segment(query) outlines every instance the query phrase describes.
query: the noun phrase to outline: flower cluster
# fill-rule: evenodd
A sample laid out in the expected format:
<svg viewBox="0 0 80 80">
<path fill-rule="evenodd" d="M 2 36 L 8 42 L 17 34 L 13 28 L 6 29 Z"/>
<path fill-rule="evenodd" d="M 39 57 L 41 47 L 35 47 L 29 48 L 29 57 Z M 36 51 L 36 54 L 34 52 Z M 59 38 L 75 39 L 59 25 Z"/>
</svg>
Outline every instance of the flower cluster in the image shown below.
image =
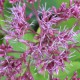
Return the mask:
<svg viewBox="0 0 80 80">
<path fill-rule="evenodd" d="M 11 23 L 10 21 L 8 26 L 10 26 L 9 29 L 8 33 L 10 37 L 15 38 L 19 38 L 23 36 L 24 36 L 24 35 L 27 31 L 30 25 L 27 21 L 26 23 L 26 19 L 25 12 L 26 7 L 25 2 L 22 6 L 18 5 L 17 7 L 17 5 L 12 8 L 11 9 L 12 14 L 13 16 L 11 18 Z"/>
<path fill-rule="evenodd" d="M 18 59 L 14 59 L 14 57 L 8 57 L 7 55 L 6 60 L 1 61 L 0 64 L 1 65 L 0 68 L 0 77 L 3 76 L 7 76 L 7 79 L 5 80 L 9 80 L 11 77 L 11 80 L 16 80 L 15 76 L 21 72 L 22 61 Z"/>
<path fill-rule="evenodd" d="M 78 20 L 80 19 L 80 0 L 73 0 L 75 1 L 70 0 L 70 4 L 67 8 L 67 4 L 66 3 L 62 3 L 60 7 L 57 10 L 57 8 L 53 6 L 53 7 L 47 10 L 43 7 L 44 8 L 39 8 L 40 6 L 40 0 L 26 0 L 28 1 L 20 0 L 10 0 L 8 1 L 12 4 L 12 8 L 10 8 L 11 13 L 10 20 L 11 21 L 6 20 L 6 25 L 7 29 L 5 30 L 6 34 L 5 38 L 6 44 L 2 44 L 0 47 L 0 57 L 5 59 L 0 61 L 0 77 L 5 76 L 6 76 L 6 80 L 34 80 L 31 73 L 30 68 L 33 65 L 37 68 L 39 73 L 42 73 L 47 70 L 50 75 L 50 80 L 59 80 L 61 79 L 55 78 L 52 79 L 51 75 L 55 72 L 58 74 L 60 69 L 63 71 L 65 71 L 65 62 L 66 62 L 70 63 L 69 56 L 70 58 L 70 54 L 72 54 L 71 49 L 76 49 L 77 51 L 80 46 L 77 46 L 78 42 L 74 37 L 80 33 L 80 30 L 73 31 L 78 24 Z M 32 18 L 30 17 L 33 15 L 32 13 L 28 16 L 26 16 L 26 7 L 32 10 L 37 19 L 38 23 L 39 23 L 40 33 L 35 32 L 31 27 L 31 24 L 27 21 Z M 57 25 L 58 24 L 63 21 L 72 18 L 76 18 L 77 22 L 69 29 L 66 29 L 60 30 Z M 27 50 L 26 50 L 23 52 L 19 51 L 15 51 L 9 43 L 10 39 L 11 41 L 13 39 L 17 39 L 17 41 L 27 46 Z M 35 34 L 35 35 L 33 39 L 35 40 L 32 42 L 28 40 L 24 40 L 23 36 L 28 33 L 32 33 Z M 16 58 L 12 56 L 6 55 L 11 52 L 14 53 L 20 53 L 20 58 Z M 36 10 L 33 3 L 38 2 L 39 6 L 38 5 L 39 10 Z M 72 80 L 78 80 L 78 78 L 76 78 L 76 73 L 74 73 L 74 75 L 72 78 Z M 31 8 L 28 4 L 31 4 L 33 8 Z M 68 80 L 68 78 L 65 78 L 65 80 Z M 2 30 L 4 31 L 3 28 Z M 31 61 L 32 59 L 32 63 Z"/>
<path fill-rule="evenodd" d="M 42 65 L 42 71 L 46 69 L 51 73 L 55 71 L 58 75 L 59 69 L 60 68 L 63 70 L 65 70 L 65 66 L 64 62 L 66 61 L 69 62 L 69 58 L 68 58 L 70 53 L 72 52 L 69 50 L 76 47 L 76 42 L 74 38 L 72 37 L 77 34 L 71 29 L 69 30 L 65 30 L 61 32 L 55 29 L 47 29 L 49 30 L 45 29 L 47 30 L 43 30 L 41 34 L 41 35 L 34 37 L 39 41 L 36 47 L 34 45 L 32 49 L 33 51 L 32 53 L 35 55 L 36 53 L 36 56 L 33 57 L 37 57 L 33 59 L 36 59 L 36 64 L 37 62 L 36 66 L 37 64 L 39 68 L 40 65 Z M 70 42 L 72 43 L 69 43 Z M 41 58 L 42 57 L 44 58 Z"/>
<path fill-rule="evenodd" d="M 0 45 L 0 57 L 5 57 L 7 54 L 8 53 L 12 51 L 13 51 L 12 47 L 10 46 L 8 42 L 5 43 L 7 44 L 4 44 Z"/>
<path fill-rule="evenodd" d="M 67 9 L 66 3 L 62 3 L 59 9 L 56 9 L 53 5 L 52 9 L 57 16 L 58 16 L 63 20 L 67 20 L 71 17 L 74 17 L 79 19 L 80 17 L 80 5 L 78 4 L 80 4 L 79 0 L 74 0 L 74 3 L 72 3 L 72 0 L 70 1 L 70 5 Z"/>
</svg>

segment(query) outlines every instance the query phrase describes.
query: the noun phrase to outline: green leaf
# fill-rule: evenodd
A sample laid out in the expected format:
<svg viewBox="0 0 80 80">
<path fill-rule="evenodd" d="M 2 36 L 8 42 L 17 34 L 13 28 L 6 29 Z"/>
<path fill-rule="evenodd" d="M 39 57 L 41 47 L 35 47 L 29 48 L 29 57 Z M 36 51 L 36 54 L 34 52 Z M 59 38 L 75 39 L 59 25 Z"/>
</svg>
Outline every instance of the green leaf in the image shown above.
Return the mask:
<svg viewBox="0 0 80 80">
<path fill-rule="evenodd" d="M 78 42 L 80 42 L 80 33 L 76 35 L 75 34 L 74 39 Z"/>
<path fill-rule="evenodd" d="M 60 70 L 59 75 L 56 75 L 55 73 L 55 77 L 58 77 L 62 80 L 64 80 L 66 77 L 67 75 L 69 79 L 70 80 L 70 79 L 73 75 L 74 72 L 80 69 L 80 62 L 75 61 L 73 62 L 69 63 L 71 64 L 66 63 L 66 68 L 64 72 Z"/>
<path fill-rule="evenodd" d="M 31 67 L 31 71 L 34 78 L 34 80 L 48 80 L 48 76 L 49 78 L 48 73 L 49 72 L 42 73 L 44 74 L 39 74 L 37 69 L 35 67 Z"/>
</svg>

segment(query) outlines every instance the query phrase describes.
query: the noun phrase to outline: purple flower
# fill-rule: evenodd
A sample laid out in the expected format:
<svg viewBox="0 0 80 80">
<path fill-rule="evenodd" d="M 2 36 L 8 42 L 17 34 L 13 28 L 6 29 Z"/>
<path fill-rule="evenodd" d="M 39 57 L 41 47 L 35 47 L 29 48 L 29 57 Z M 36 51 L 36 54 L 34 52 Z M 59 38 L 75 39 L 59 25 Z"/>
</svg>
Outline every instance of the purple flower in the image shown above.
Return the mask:
<svg viewBox="0 0 80 80">
<path fill-rule="evenodd" d="M 12 19 L 11 23 L 10 21 L 8 26 L 9 26 L 8 36 L 6 36 L 7 39 L 11 37 L 12 39 L 12 37 L 15 38 L 21 38 L 23 35 L 24 37 L 24 35 L 28 30 L 30 26 L 30 25 L 27 21 L 26 23 L 26 18 L 25 13 L 26 5 L 24 3 L 22 6 L 18 5 L 17 4 L 14 8 L 14 5 L 12 9 L 11 7 L 11 11 L 13 16 L 11 19 Z"/>
<path fill-rule="evenodd" d="M 12 3 L 12 8 L 10 8 L 12 14 L 10 18 L 10 22 L 9 20 L 5 20 L 6 24 L 7 22 L 6 29 L 8 30 L 5 30 L 6 34 L 5 38 L 6 42 L 6 44 L 4 44 L 0 45 L 0 57 L 1 57 L 5 60 L 1 60 L 0 63 L 0 77 L 5 76 L 6 76 L 6 80 L 34 80 L 33 76 L 32 78 L 32 72 L 31 74 L 30 69 L 32 65 L 36 67 L 37 68 L 39 73 L 43 73 L 44 71 L 48 71 L 49 75 L 51 75 L 50 77 L 52 78 L 52 74 L 55 72 L 57 74 L 58 74 L 60 69 L 63 71 L 65 70 L 65 62 L 71 63 L 70 62 L 70 60 L 69 60 L 72 48 L 73 49 L 75 49 L 80 52 L 78 49 L 80 46 L 75 45 L 79 42 L 73 37 L 76 35 L 80 33 L 80 30 L 76 31 L 74 31 L 74 29 L 78 24 L 78 22 L 74 23 L 76 24 L 71 27 L 73 28 L 61 30 L 60 31 L 57 25 L 58 24 L 61 22 L 62 22 L 71 18 L 76 18 L 76 20 L 79 20 L 80 12 L 80 4 L 78 0 L 73 0 L 75 1 L 70 0 L 70 4 L 67 8 L 66 2 L 65 4 L 64 1 L 58 9 L 57 8 L 53 6 L 53 7 L 47 10 L 46 11 L 46 7 L 41 8 L 41 10 L 39 9 L 40 7 L 40 0 L 38 2 L 38 10 L 35 9 L 34 4 L 37 0 L 27 0 L 28 3 L 32 4 L 33 8 L 31 8 L 28 4 L 26 5 L 24 0 L 9 0 L 10 3 Z M 32 18 L 32 13 L 29 14 L 29 16 L 26 16 L 26 7 L 27 7 L 32 10 L 38 21 L 40 29 L 40 33 L 38 33 L 31 29 L 31 24 L 27 21 Z M 10 39 L 17 39 L 17 41 L 27 46 L 27 48 L 26 50 L 22 52 L 18 51 L 14 51 L 10 44 L 8 43 Z M 33 34 L 33 33 L 35 34 L 32 42 L 28 40 L 24 40 L 24 35 L 28 33 Z M 18 55 L 20 55 L 20 58 L 16 58 L 12 56 L 8 56 L 7 53 L 11 53 L 9 52 L 22 53 Z M 80 79 L 75 77 L 77 77 L 77 75 L 75 72 L 72 78 L 72 79 L 76 80 Z M 0 4 L 1 4 L 1 9 L 3 9 L 3 2 L 4 2 L 3 0 Z M 49 80 L 61 80 L 58 78 L 53 78 Z M 66 77 L 65 80 L 68 80 L 68 77 Z M 2 30 L 4 31 L 3 28 Z M 55 26 L 56 24 L 56 28 Z M 14 4 L 15 3 L 17 4 Z"/>
<path fill-rule="evenodd" d="M 56 9 L 53 5 L 52 9 L 54 13 L 55 14 L 59 17 L 60 17 L 62 21 L 64 20 L 68 20 L 71 16 L 69 9 L 68 7 L 67 9 L 66 3 L 63 2 L 60 7 L 61 8 Z"/>
<path fill-rule="evenodd" d="M 0 68 L 0 75 L 6 76 L 8 80 L 9 79 L 14 80 L 16 78 L 16 74 L 19 74 L 21 71 L 22 61 L 19 59 L 14 59 L 14 57 L 10 57 L 8 56 L 7 55 L 6 60 L 1 61 L 0 64 L 1 65 Z"/>
<path fill-rule="evenodd" d="M 75 6 L 72 6 L 70 10 L 71 10 L 71 12 L 72 16 L 76 18 L 80 18 L 80 10 L 78 6 L 77 5 L 73 5 Z"/>
<path fill-rule="evenodd" d="M 36 37 L 36 38 L 39 42 L 31 48 L 33 50 L 32 55 L 36 62 L 35 64 L 38 69 L 40 65 L 43 66 L 39 68 L 41 68 L 40 72 L 43 72 L 45 69 L 48 70 L 49 73 L 56 72 L 57 74 L 59 73 L 59 69 L 62 68 L 60 69 L 65 70 L 65 60 L 66 62 L 70 62 L 69 59 L 69 54 L 71 53 L 70 50 L 71 48 L 75 48 L 75 44 L 76 42 L 74 38 L 74 34 L 75 36 L 76 34 L 73 30 L 73 28 L 69 30 L 59 31 L 56 29 L 48 28 L 50 29 L 42 29 L 41 34 L 37 36 Z M 69 43 L 70 41 L 71 43 L 71 44 Z"/>
<path fill-rule="evenodd" d="M 76 5 L 79 6 L 80 6 L 80 0 L 73 0 Z"/>
<path fill-rule="evenodd" d="M 8 43 L 0 45 L 0 57 L 2 57 L 6 56 L 6 54 L 14 50 L 12 48 L 9 44 L 10 43 Z"/>
<path fill-rule="evenodd" d="M 62 18 L 58 17 L 56 17 L 56 13 L 55 15 L 52 10 L 45 10 L 43 7 L 40 12 L 39 10 L 38 13 L 38 14 L 42 16 L 39 17 L 39 21 L 41 26 L 39 27 L 42 27 L 44 29 L 48 29 L 49 28 L 54 24 L 59 23 L 57 22 L 61 21 Z"/>
</svg>

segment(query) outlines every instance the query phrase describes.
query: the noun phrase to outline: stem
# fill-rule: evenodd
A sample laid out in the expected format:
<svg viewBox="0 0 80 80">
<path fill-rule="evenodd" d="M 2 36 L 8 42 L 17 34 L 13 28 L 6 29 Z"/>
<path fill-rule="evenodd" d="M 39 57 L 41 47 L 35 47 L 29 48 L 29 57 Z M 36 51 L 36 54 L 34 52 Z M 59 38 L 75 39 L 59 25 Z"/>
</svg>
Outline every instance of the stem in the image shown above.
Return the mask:
<svg viewBox="0 0 80 80">
<path fill-rule="evenodd" d="M 21 51 L 16 51 L 14 50 L 10 52 L 9 53 L 13 52 L 11 53 L 25 53 Z"/>
<path fill-rule="evenodd" d="M 28 29 L 33 33 L 39 35 L 39 34 L 32 29 Z"/>
<path fill-rule="evenodd" d="M 34 5 L 32 5 L 34 14 L 35 15 L 39 25 L 39 28 L 41 26 L 40 21 L 39 19 L 37 10 L 35 9 Z"/>
<path fill-rule="evenodd" d="M 52 73 L 49 73 L 49 80 L 52 80 Z"/>
<path fill-rule="evenodd" d="M 4 32 L 6 35 L 7 33 L 7 31 L 3 30 L 0 25 L 0 30 Z"/>
<path fill-rule="evenodd" d="M 25 52 L 19 51 L 13 51 L 11 52 L 18 53 L 23 53 Z"/>
<path fill-rule="evenodd" d="M 80 53 L 80 49 L 79 51 L 76 47 L 75 49 Z"/>
<path fill-rule="evenodd" d="M 34 6 L 34 4 L 32 4 L 31 8 L 26 2 L 26 5 L 29 9 L 33 11 L 34 15 L 35 15 L 38 22 L 39 26 L 41 26 L 38 16 L 38 13 Z M 38 3 L 39 4 L 38 9 L 40 5 L 40 1 L 42 0 L 39 0 Z"/>
<path fill-rule="evenodd" d="M 1 14 L 4 20 L 5 20 L 4 12 L 2 10 L 2 14 Z M 3 8 L 3 10 L 4 10 L 4 9 Z"/>
<path fill-rule="evenodd" d="M 38 10 L 40 7 L 40 1 L 42 0 L 38 0 Z"/>
</svg>

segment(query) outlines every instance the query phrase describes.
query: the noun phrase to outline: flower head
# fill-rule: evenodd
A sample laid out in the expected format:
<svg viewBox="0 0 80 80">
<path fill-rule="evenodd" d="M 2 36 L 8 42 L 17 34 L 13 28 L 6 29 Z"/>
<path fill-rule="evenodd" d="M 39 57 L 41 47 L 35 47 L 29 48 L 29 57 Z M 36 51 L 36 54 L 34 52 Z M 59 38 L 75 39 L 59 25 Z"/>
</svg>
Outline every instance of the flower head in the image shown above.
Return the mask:
<svg viewBox="0 0 80 80">
<path fill-rule="evenodd" d="M 14 57 L 8 56 L 5 58 L 8 60 L 4 60 L 0 62 L 0 66 L 1 64 L 0 69 L 0 76 L 3 75 L 1 76 L 6 76 L 8 80 L 11 79 L 12 80 L 16 80 L 16 74 L 19 74 L 21 71 L 22 61 L 19 59 L 14 59 Z"/>
<path fill-rule="evenodd" d="M 0 45 L 0 57 L 2 57 L 7 56 L 5 55 L 13 50 L 11 46 L 7 43 L 5 44 Z"/>
<path fill-rule="evenodd" d="M 47 10 L 44 8 L 42 8 L 41 11 L 38 11 L 38 15 L 40 15 L 39 18 L 41 26 L 40 27 L 44 28 L 42 29 L 47 29 L 52 27 L 52 25 L 57 24 L 60 20 L 61 22 L 61 18 L 56 16 L 56 14 L 53 14 L 55 13 L 51 10 Z"/>
<path fill-rule="evenodd" d="M 23 36 L 27 31 L 30 25 L 28 22 L 26 22 L 25 10 L 26 6 L 24 3 L 22 6 L 18 5 L 17 7 L 17 4 L 15 8 L 14 5 L 12 9 L 11 7 L 12 15 L 13 15 L 11 19 L 13 20 L 10 22 L 9 23 L 8 27 L 9 25 L 10 27 L 8 33 L 8 35 L 14 38 L 19 38 Z"/>
<path fill-rule="evenodd" d="M 78 6 L 80 6 L 80 0 L 74 0 L 74 3 Z"/>
</svg>

